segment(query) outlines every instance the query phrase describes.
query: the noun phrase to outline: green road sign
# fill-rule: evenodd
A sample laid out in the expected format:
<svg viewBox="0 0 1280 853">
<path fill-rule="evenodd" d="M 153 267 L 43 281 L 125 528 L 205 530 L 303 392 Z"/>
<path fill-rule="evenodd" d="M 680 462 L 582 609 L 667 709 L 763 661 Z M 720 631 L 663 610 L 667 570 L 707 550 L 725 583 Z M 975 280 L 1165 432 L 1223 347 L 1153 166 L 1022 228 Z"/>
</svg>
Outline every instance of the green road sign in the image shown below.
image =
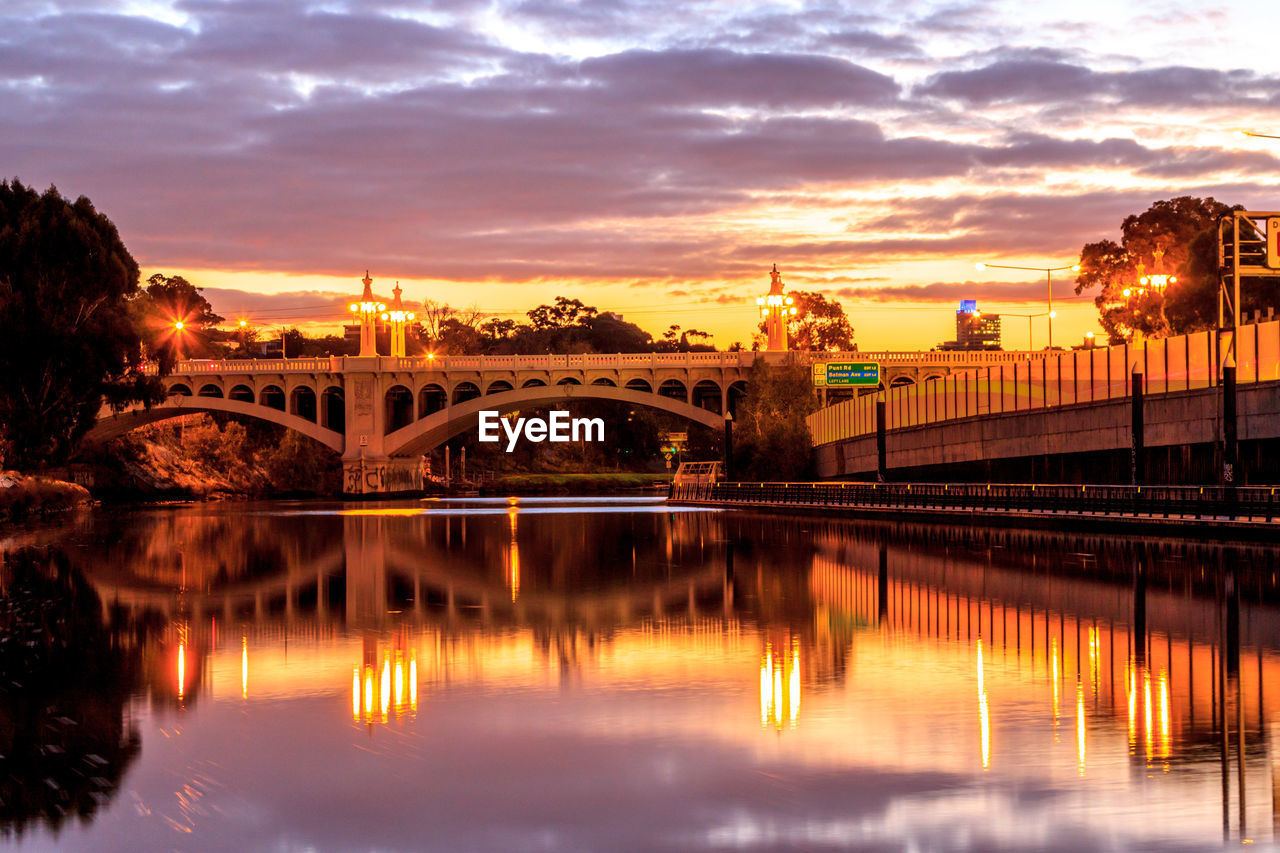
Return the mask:
<svg viewBox="0 0 1280 853">
<path fill-rule="evenodd" d="M 874 387 L 880 384 L 880 365 L 876 363 L 825 362 L 813 365 L 813 378 L 815 386 L 841 386 Z"/>
</svg>

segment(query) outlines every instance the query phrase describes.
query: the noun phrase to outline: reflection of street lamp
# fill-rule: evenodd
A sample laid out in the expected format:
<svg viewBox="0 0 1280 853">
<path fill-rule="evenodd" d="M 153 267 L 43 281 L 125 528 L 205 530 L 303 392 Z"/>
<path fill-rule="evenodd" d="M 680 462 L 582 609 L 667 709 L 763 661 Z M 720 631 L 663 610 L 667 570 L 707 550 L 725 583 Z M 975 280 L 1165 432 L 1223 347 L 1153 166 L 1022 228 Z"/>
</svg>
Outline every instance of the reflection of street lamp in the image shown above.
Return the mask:
<svg viewBox="0 0 1280 853">
<path fill-rule="evenodd" d="M 1052 327 L 1052 319 L 1057 316 L 1052 304 L 1052 272 L 1068 270 L 1079 273 L 1080 265 L 1076 264 L 1052 268 L 1044 268 L 1023 266 L 994 264 L 982 262 L 975 264 L 977 270 L 982 271 L 992 268 L 1041 272 L 1046 274 L 1047 282 L 1048 309 L 1046 313 L 1049 319 L 1048 328 L 1048 349 L 1053 350 Z"/>
</svg>

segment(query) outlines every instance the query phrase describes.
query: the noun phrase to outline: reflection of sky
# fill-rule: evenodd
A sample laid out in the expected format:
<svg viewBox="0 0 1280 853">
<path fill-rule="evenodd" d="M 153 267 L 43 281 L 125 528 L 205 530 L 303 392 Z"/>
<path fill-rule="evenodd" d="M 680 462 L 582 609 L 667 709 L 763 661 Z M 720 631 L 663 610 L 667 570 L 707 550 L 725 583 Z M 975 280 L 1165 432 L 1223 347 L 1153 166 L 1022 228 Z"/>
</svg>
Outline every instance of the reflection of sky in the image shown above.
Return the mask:
<svg viewBox="0 0 1280 853">
<path fill-rule="evenodd" d="M 139 848 L 250 849 L 315 846 L 321 849 L 811 849 L 826 845 L 947 847 L 996 845 L 1052 849 L 1201 847 L 1215 838 L 1219 790 L 1215 763 L 1134 779 L 1124 728 L 1104 725 L 1090 731 L 1088 773 L 1078 776 L 1075 733 L 1055 731 L 1050 684 L 989 655 L 981 677 L 992 711 L 990 771 L 981 771 L 975 647 L 864 630 L 853 637 L 856 662 L 843 685 L 807 688 L 797 726 L 760 725 L 760 668 L 766 637 L 733 624 L 701 623 L 693 629 L 628 630 L 600 643 L 567 672 L 528 630 L 466 635 L 449 640 L 432 630 L 408 638 L 418 664 L 417 711 L 368 725 L 351 717 L 351 672 L 361 659 L 362 641 L 260 641 L 248 651 L 246 697 L 244 647 L 235 641 L 211 654 L 202 703 L 180 715 L 138 708 L 145 750 L 114 803 L 90 826 L 63 833 L 65 848 L 102 850 L 125 838 Z"/>
</svg>

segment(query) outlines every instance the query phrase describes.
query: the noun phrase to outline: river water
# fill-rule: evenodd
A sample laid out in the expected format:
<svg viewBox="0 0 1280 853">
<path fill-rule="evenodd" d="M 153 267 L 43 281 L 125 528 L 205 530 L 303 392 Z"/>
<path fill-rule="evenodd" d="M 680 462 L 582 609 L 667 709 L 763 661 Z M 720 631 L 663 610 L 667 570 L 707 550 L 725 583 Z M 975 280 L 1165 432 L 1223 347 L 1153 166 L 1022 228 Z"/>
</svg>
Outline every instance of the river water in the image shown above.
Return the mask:
<svg viewBox="0 0 1280 853">
<path fill-rule="evenodd" d="M 1280 820 L 1280 752 L 1275 723 L 1280 705 L 1280 553 L 1270 547 L 839 520 L 667 507 L 656 498 L 509 498 L 346 504 L 306 502 L 215 504 L 100 512 L 0 533 L 0 841 L 24 850 L 1091 850 L 1199 850 L 1246 841 L 1270 844 Z"/>
</svg>

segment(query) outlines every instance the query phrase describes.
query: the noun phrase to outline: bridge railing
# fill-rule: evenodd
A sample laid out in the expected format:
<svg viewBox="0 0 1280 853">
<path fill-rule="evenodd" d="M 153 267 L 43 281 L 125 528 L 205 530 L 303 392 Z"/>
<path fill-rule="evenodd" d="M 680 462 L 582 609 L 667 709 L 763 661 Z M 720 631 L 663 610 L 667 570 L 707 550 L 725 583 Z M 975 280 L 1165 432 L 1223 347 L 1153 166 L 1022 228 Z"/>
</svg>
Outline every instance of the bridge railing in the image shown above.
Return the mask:
<svg viewBox="0 0 1280 853">
<path fill-rule="evenodd" d="M 810 483 L 703 482 L 672 485 L 668 496 L 673 502 L 811 507 L 872 507 L 888 509 L 1028 510 L 1061 513 L 1148 515 L 1154 517 L 1211 517 L 1258 518 L 1269 522 L 1280 516 L 1280 490 L 1273 487 L 1155 486 L 951 483 L 889 483 L 827 482 Z"/>
<path fill-rule="evenodd" d="M 589 369 L 721 368 L 750 369 L 758 358 L 773 364 L 797 357 L 802 363 L 824 361 L 873 361 L 886 365 L 934 365 L 952 368 L 1024 363 L 1046 359 L 1053 354 L 1034 352 L 974 351 L 928 352 L 901 351 L 788 352 L 727 351 L 723 352 L 514 355 L 461 355 L 429 357 L 376 357 L 376 369 L 387 371 L 452 371 Z M 173 372 L 178 375 L 322 372 L 340 372 L 351 367 L 348 357 L 335 356 L 322 358 L 190 360 L 180 361 Z M 158 370 L 154 364 L 146 366 L 145 371 L 154 375 Z"/>
<path fill-rule="evenodd" d="M 963 418 L 1078 404 L 1130 396 L 1133 372 L 1141 372 L 1144 394 L 1162 394 L 1215 386 L 1219 383 L 1220 367 L 1231 343 L 1232 334 L 1197 333 L 1110 347 L 1048 353 L 1035 360 L 1015 360 L 951 374 L 932 381 L 889 389 L 829 406 L 807 417 L 808 425 L 816 446 L 876 432 L 876 402 L 885 401 L 887 430 Z M 1236 354 L 1238 383 L 1248 383 L 1280 379 L 1280 321 L 1241 326 Z"/>
</svg>

